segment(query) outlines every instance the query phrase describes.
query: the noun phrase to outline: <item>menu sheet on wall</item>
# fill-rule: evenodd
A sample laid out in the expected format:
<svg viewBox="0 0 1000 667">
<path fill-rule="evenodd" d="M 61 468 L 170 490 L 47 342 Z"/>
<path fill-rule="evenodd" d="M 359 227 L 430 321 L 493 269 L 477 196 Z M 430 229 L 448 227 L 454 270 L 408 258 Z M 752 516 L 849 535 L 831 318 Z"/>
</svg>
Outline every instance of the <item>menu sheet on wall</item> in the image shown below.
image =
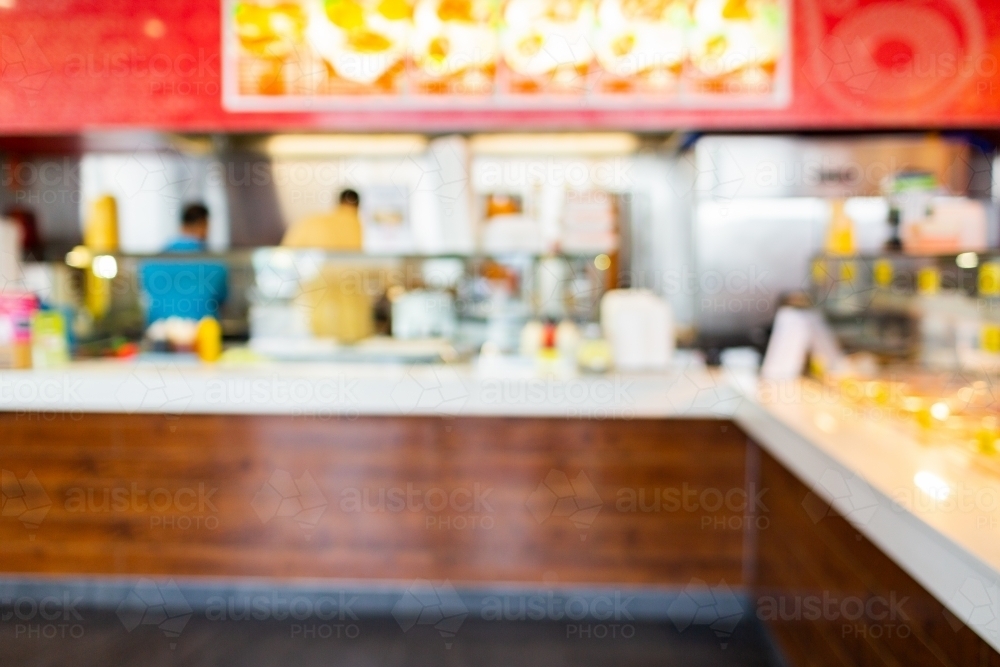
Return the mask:
<svg viewBox="0 0 1000 667">
<path fill-rule="evenodd" d="M 787 105 L 790 85 L 788 0 L 223 0 L 224 103 L 230 111 L 467 108 L 551 109 L 560 108 L 765 107 Z"/>
</svg>

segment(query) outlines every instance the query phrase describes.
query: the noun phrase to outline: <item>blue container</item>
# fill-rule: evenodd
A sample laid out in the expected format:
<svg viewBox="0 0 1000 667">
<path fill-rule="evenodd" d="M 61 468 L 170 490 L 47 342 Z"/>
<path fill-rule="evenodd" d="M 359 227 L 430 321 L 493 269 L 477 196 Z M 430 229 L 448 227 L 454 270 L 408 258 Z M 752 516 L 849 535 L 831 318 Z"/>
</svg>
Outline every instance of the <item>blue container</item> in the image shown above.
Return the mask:
<svg viewBox="0 0 1000 667">
<path fill-rule="evenodd" d="M 218 319 L 220 309 L 228 295 L 228 267 L 221 262 L 172 260 L 142 261 L 139 266 L 139 278 L 147 324 L 173 316 L 198 320 L 208 315 Z"/>
</svg>

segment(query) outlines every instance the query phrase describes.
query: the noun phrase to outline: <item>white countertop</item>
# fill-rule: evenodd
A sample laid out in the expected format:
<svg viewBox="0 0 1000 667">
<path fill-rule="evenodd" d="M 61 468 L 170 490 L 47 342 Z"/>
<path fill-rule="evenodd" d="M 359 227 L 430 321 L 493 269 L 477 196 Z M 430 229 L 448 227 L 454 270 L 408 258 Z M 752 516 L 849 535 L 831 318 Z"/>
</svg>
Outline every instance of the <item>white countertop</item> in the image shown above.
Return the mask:
<svg viewBox="0 0 1000 667">
<path fill-rule="evenodd" d="M 499 360 L 473 365 L 419 365 L 278 362 L 249 365 L 205 365 L 192 361 L 102 361 L 78 362 L 56 370 L 0 371 L 0 411 L 201 414 L 247 414 L 341 416 L 380 415 L 503 416 L 537 416 L 607 418 L 669 417 L 731 417 L 741 399 L 734 387 L 707 370 L 696 355 L 681 354 L 667 371 L 650 373 L 542 376 L 531 365 Z"/>
<path fill-rule="evenodd" d="M 58 370 L 0 371 L 0 411 L 63 414 L 94 412 L 113 413 L 310 415 L 335 418 L 365 415 L 522 416 L 610 419 L 685 417 L 731 419 L 865 535 L 996 649 L 1000 651 L 1000 478 L 978 469 L 967 454 L 955 447 L 928 447 L 900 426 L 872 415 L 860 415 L 834 395 L 802 391 L 803 380 L 779 386 L 760 384 L 750 376 L 725 370 L 709 371 L 695 355 L 679 353 L 670 369 L 656 373 L 542 378 L 532 367 L 502 362 L 448 366 L 427 365 L 267 363 L 250 366 L 207 366 L 185 361 L 83 361 Z"/>
<path fill-rule="evenodd" d="M 958 617 L 1000 652 L 1000 478 L 978 467 L 971 455 L 959 447 L 924 444 L 908 426 L 875 413 L 866 413 L 806 380 L 781 383 L 760 382 L 737 409 L 734 419 L 745 432 L 828 503 Z"/>
</svg>

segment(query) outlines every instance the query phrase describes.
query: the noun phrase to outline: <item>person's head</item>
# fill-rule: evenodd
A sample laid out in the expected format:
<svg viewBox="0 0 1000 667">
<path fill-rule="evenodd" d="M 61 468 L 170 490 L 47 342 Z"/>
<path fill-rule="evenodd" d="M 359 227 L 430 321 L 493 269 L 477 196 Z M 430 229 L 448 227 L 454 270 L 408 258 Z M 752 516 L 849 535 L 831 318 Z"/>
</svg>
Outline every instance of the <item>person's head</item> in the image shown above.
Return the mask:
<svg viewBox="0 0 1000 667">
<path fill-rule="evenodd" d="M 350 206 L 356 208 L 360 206 L 360 197 L 357 191 L 350 189 L 344 189 L 339 196 L 339 202 L 341 206 Z"/>
<path fill-rule="evenodd" d="M 203 241 L 207 239 L 209 213 L 207 208 L 203 204 L 197 203 L 186 205 L 183 211 L 182 216 L 182 233 L 186 236 Z"/>
</svg>

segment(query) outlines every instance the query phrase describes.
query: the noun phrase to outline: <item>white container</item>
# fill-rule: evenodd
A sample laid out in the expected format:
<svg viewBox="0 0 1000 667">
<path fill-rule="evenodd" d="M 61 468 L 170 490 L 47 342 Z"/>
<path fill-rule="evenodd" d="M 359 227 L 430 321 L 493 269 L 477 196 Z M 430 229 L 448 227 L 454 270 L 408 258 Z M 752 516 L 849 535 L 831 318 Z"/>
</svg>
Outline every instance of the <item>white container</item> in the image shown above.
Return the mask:
<svg viewBox="0 0 1000 667">
<path fill-rule="evenodd" d="M 456 318 L 453 298 L 449 293 L 441 291 L 423 290 L 413 290 L 397 297 L 392 304 L 392 336 L 397 339 L 408 340 L 432 338 L 449 338 L 454 334 L 456 327 Z"/>
<path fill-rule="evenodd" d="M 6 291 L 10 292 L 23 287 L 22 283 L 23 277 L 20 260 L 21 254 L 20 231 L 16 225 L 8 220 L 0 218 L 0 293 Z"/>
<path fill-rule="evenodd" d="M 648 290 L 611 290 L 601 300 L 601 324 L 604 335 L 610 345 L 615 367 L 619 370 L 660 370 L 668 366 L 676 345 L 673 316 L 669 304 Z"/>
</svg>

